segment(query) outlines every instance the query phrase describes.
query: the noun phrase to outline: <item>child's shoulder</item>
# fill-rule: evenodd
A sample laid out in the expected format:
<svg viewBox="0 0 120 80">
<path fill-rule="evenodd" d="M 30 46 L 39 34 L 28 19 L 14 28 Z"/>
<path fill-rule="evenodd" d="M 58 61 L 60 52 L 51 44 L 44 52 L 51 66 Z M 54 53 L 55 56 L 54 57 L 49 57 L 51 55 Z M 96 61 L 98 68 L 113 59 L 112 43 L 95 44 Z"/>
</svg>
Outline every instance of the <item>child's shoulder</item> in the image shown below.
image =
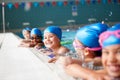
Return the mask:
<svg viewBox="0 0 120 80">
<path fill-rule="evenodd" d="M 67 47 L 63 46 L 61 46 L 59 50 L 61 53 L 66 53 L 70 51 Z"/>
</svg>

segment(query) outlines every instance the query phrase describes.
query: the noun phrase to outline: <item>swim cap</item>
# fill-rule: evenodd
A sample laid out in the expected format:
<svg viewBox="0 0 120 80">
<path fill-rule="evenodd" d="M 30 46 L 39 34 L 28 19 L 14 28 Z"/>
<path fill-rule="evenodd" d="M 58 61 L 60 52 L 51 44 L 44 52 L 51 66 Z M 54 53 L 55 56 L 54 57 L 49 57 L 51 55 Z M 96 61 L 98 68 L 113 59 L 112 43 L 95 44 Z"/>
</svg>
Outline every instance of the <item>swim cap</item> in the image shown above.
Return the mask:
<svg viewBox="0 0 120 80">
<path fill-rule="evenodd" d="M 34 34 L 38 36 L 42 36 L 42 34 L 41 30 L 37 28 L 33 28 L 31 31 L 31 37 L 33 33 Z"/>
<path fill-rule="evenodd" d="M 27 27 L 23 29 L 22 32 L 26 31 L 24 30 L 31 31 L 31 28 Z"/>
<path fill-rule="evenodd" d="M 113 26 L 106 31 L 102 33 L 99 37 L 100 37 L 99 42 L 102 47 L 106 47 L 111 45 L 120 44 L 120 24 L 117 24 Z"/>
<path fill-rule="evenodd" d="M 79 29 L 76 34 L 76 37 L 83 45 L 89 47 L 87 48 L 91 48 L 91 50 L 97 51 L 101 49 L 100 45 L 98 41 L 100 33 L 101 33 L 108 29 L 108 26 L 104 24 L 98 23 L 94 24 L 93 24 L 85 26 Z"/>
<path fill-rule="evenodd" d="M 107 30 L 108 29 L 108 25 L 100 23 L 94 23 L 96 24 L 91 24 L 89 29 L 94 29 L 97 33 L 99 35 L 103 32 Z"/>
<path fill-rule="evenodd" d="M 62 33 L 62 32 L 60 28 L 56 26 L 49 26 L 44 30 L 44 34 L 48 32 L 48 33 L 52 33 L 55 34 L 61 41 Z"/>
</svg>

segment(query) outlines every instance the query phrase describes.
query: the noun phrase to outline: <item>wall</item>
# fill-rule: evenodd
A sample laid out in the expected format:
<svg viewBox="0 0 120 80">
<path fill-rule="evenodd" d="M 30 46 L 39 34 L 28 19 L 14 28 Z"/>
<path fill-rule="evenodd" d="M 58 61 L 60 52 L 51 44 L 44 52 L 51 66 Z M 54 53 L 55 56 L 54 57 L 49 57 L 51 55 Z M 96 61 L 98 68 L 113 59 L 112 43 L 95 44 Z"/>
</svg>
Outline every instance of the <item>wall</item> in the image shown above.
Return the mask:
<svg viewBox="0 0 120 80">
<path fill-rule="evenodd" d="M 19 29 L 24 27 L 23 24 L 25 22 L 29 22 L 31 27 L 42 27 L 47 26 L 45 22 L 48 21 L 53 21 L 55 26 L 56 25 L 61 26 L 68 25 L 68 24 L 67 20 L 74 19 L 76 21 L 75 24 L 87 24 L 89 23 L 88 19 L 91 18 L 96 18 L 98 23 L 104 20 L 106 22 L 119 22 L 120 20 L 120 5 L 116 3 L 107 3 L 105 4 L 101 3 L 98 3 L 94 4 L 86 4 L 82 5 L 82 4 L 77 5 L 77 8 L 78 16 L 72 16 L 72 5 L 69 4 L 65 6 L 64 5 L 60 6 L 57 5 L 55 6 L 50 5 L 49 7 L 47 6 L 40 7 L 42 6 L 35 7 L 32 5 L 30 10 L 26 12 L 24 8 L 20 6 L 17 8 L 14 7 L 10 9 L 9 10 L 8 6 L 5 6 L 5 15 L 6 25 L 6 29 Z M 0 30 L 2 30 L 2 14 L 0 14 Z M 0 8 L 0 13 L 2 13 L 2 8 Z M 2 7 L 1 4 L 0 7 Z"/>
</svg>

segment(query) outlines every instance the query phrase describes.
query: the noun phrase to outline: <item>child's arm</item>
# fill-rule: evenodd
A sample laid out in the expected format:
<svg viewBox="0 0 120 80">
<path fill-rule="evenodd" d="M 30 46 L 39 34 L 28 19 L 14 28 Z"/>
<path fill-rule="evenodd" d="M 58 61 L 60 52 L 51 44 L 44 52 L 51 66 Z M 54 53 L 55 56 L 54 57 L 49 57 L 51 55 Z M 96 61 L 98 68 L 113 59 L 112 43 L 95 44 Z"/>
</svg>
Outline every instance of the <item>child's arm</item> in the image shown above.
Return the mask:
<svg viewBox="0 0 120 80">
<path fill-rule="evenodd" d="M 109 77 L 110 76 L 107 76 L 105 72 L 103 71 L 105 74 L 104 74 L 101 72 L 97 72 L 93 70 L 87 68 L 83 68 L 83 67 L 77 64 L 73 64 L 69 65 L 64 68 L 66 72 L 67 73 L 72 76 L 75 77 L 81 78 L 87 80 L 110 80 Z"/>
</svg>

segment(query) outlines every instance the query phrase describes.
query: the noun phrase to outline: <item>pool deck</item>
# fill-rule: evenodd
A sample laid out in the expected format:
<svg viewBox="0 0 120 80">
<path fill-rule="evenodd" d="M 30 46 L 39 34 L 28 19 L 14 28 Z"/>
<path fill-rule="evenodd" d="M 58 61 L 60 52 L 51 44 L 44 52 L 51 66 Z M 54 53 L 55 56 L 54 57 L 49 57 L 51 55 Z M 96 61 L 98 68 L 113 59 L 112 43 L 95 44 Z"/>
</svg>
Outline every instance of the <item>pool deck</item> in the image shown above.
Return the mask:
<svg viewBox="0 0 120 80">
<path fill-rule="evenodd" d="M 20 42 L 18 38 L 12 33 L 0 33 L 0 80 L 75 80 L 74 78 L 67 75 L 67 74 L 61 72 L 61 73 L 59 72 L 63 70 L 58 70 L 62 68 L 58 68 L 55 63 L 49 63 L 47 62 L 48 58 L 47 56 L 41 55 L 41 54 L 36 52 L 36 50 L 28 48 L 20 47 L 18 47 L 18 46 Z M 56 69 L 57 67 L 57 71 Z M 62 73 L 62 75 L 60 74 Z M 64 74 L 66 75 L 63 75 Z"/>
</svg>

